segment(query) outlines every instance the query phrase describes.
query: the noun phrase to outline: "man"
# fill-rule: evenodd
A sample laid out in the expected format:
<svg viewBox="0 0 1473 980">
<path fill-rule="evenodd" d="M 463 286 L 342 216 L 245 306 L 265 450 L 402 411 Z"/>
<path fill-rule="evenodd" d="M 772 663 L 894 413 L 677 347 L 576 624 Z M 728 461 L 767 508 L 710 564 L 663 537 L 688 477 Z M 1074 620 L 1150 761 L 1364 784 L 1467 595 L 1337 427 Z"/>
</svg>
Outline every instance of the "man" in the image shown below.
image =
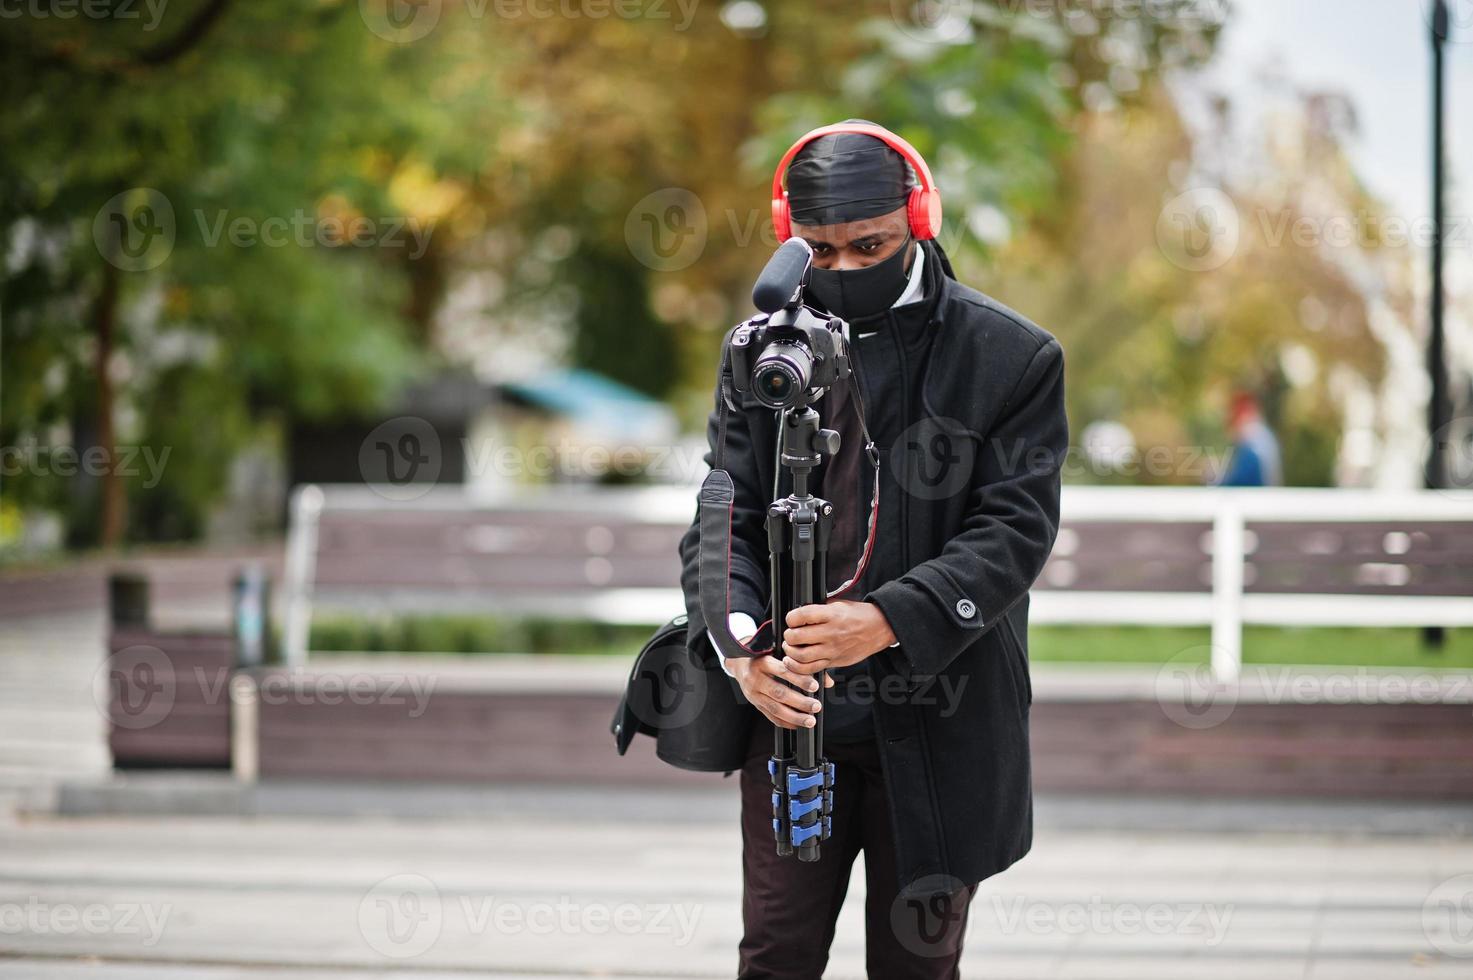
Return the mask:
<svg viewBox="0 0 1473 980">
<path fill-rule="evenodd" d="M 846 320 L 855 377 L 881 459 L 881 491 L 873 552 L 858 585 L 839 600 L 793 609 L 775 655 L 726 662 L 758 717 L 788 728 L 813 725 L 820 676 L 833 685 L 824 697 L 825 753 L 837 766 L 833 830 L 815 864 L 775 855 L 767 759 L 773 746 L 770 724 L 754 724 L 741 780 L 744 888 L 740 978 L 819 978 L 823 971 L 854 858 L 865 853 L 868 975 L 879 980 L 957 976 L 968 903 L 979 881 L 1005 869 L 1029 851 L 1032 819 L 1027 721 L 1031 699 L 1026 650 L 1028 593 L 1052 546 L 1057 526 L 1059 472 L 1067 448 L 1062 351 L 1051 335 L 997 302 L 957 282 L 934 235 L 940 220 L 939 199 L 928 221 L 929 170 L 908 144 L 872 124 L 853 120 L 804 137 L 786 172 L 786 199 L 774 202 L 779 239 L 788 232 L 808 240 L 816 259 L 805 301 Z M 727 423 L 727 465 L 735 488 L 728 602 L 733 633 L 750 639 L 767 606 L 766 507 L 791 488 L 777 484 L 774 414 L 745 397 Z M 818 491 L 837 508 L 828 587 L 845 580 L 863 549 L 871 479 L 853 399 L 841 384 L 817 406 L 825 423 L 842 432 L 841 449 L 820 471 Z M 697 584 L 697 530 L 681 542 L 691 643 L 705 648 Z M 714 411 L 708 432 L 714 448 L 719 428 Z"/>
<path fill-rule="evenodd" d="M 1247 392 L 1238 392 L 1233 396 L 1227 426 L 1234 445 L 1227 467 L 1219 482 L 1222 487 L 1261 487 L 1282 485 L 1282 468 L 1280 451 L 1277 439 L 1264 420 L 1256 396 Z"/>
</svg>

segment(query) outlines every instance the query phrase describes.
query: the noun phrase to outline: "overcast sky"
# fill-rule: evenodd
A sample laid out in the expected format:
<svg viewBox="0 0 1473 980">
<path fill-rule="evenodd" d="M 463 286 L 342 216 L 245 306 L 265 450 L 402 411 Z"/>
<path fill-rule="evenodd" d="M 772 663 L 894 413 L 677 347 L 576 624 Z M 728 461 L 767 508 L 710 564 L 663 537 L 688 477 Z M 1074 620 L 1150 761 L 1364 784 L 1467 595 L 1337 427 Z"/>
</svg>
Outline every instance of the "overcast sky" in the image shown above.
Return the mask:
<svg viewBox="0 0 1473 980">
<path fill-rule="evenodd" d="M 1252 88 L 1251 78 L 1260 68 L 1277 60 L 1292 78 L 1311 87 L 1342 91 L 1350 96 L 1359 115 L 1360 136 L 1349 149 L 1367 186 L 1398 213 L 1412 219 L 1430 214 L 1430 115 L 1431 57 L 1427 13 L 1431 0 L 1232 0 L 1235 7 L 1210 76 L 1235 98 Z M 1456 32 L 1445 51 L 1448 69 L 1447 110 L 1451 189 L 1449 214 L 1468 215 L 1473 208 L 1473 0 L 1451 0 Z"/>
</svg>

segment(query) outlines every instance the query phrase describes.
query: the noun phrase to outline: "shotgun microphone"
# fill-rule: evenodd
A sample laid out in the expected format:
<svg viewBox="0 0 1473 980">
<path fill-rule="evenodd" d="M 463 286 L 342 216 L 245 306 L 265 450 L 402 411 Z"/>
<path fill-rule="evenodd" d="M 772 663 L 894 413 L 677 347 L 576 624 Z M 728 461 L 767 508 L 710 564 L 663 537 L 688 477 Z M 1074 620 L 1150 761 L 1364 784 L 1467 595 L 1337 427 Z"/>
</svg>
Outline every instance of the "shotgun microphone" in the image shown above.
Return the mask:
<svg viewBox="0 0 1473 980">
<path fill-rule="evenodd" d="M 790 238 L 773 254 L 755 283 L 752 294 L 753 303 L 762 313 L 773 314 L 799 300 L 801 290 L 807 284 L 813 258 L 812 248 L 802 238 Z"/>
</svg>

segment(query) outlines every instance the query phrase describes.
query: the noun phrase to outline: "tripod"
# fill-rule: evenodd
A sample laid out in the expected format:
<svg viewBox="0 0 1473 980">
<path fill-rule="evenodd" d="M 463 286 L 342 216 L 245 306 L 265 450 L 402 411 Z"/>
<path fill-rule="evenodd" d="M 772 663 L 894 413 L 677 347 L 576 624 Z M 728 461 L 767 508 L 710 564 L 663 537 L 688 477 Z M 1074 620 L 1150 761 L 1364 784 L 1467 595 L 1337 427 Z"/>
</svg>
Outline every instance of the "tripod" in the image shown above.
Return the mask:
<svg viewBox="0 0 1473 980">
<path fill-rule="evenodd" d="M 827 599 L 827 556 L 833 521 L 833 504 L 809 493 L 809 476 L 826 454 L 831 457 L 839 450 L 839 432 L 821 428 L 819 415 L 811 405 L 804 404 L 781 412 L 780 465 L 792 473 L 792 493 L 771 503 L 766 518 L 770 557 L 770 589 L 775 656 L 779 654 L 786 617 L 791 609 Z M 823 757 L 824 716 L 820 709 L 813 728 L 788 729 L 774 725 L 774 751 L 767 770 L 772 780 L 773 826 L 779 855 L 797 854 L 800 861 L 813 862 L 820 858 L 820 842 L 830 835 L 833 805 L 834 766 Z M 819 688 L 814 696 L 822 705 L 824 698 L 824 674 L 818 675 Z"/>
</svg>

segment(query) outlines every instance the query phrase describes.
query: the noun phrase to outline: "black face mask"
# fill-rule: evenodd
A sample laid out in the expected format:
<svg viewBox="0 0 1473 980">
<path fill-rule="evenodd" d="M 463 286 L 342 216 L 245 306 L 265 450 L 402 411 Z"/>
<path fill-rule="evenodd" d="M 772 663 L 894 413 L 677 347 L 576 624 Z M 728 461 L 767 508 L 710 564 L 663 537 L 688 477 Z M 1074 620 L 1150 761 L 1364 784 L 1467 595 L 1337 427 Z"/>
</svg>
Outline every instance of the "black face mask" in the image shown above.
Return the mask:
<svg viewBox="0 0 1473 980">
<path fill-rule="evenodd" d="M 881 313 L 893 306 L 905 290 L 909 278 L 906 263 L 912 240 L 908 235 L 905 243 L 890 256 L 874 265 L 858 269 L 842 270 L 811 269 L 808 293 L 830 313 L 850 321 Z"/>
</svg>

